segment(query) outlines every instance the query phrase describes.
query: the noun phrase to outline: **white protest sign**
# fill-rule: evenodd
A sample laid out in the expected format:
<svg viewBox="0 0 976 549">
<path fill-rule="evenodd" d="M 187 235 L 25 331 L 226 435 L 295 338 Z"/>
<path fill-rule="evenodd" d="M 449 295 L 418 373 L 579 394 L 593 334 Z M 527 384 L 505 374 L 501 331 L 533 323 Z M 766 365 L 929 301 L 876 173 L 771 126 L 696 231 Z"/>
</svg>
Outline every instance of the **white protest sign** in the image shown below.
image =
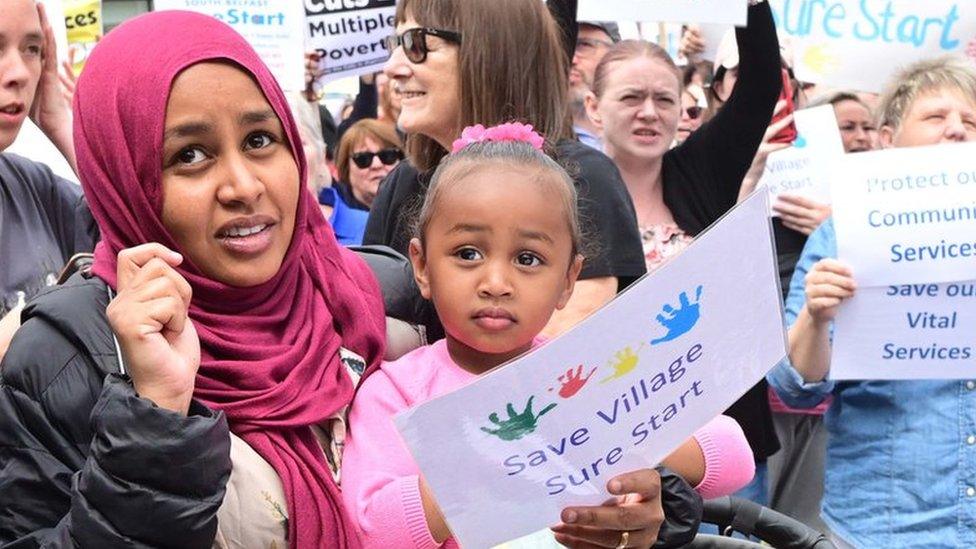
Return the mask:
<svg viewBox="0 0 976 549">
<path fill-rule="evenodd" d="M 741 26 L 745 26 L 747 22 L 747 0 L 579 0 L 577 18 L 581 21 L 659 21 L 682 22 L 720 23 Z"/>
<path fill-rule="evenodd" d="M 964 53 L 967 44 L 976 34 L 976 2 L 963 0 L 770 0 L 779 30 L 792 37 L 795 55 L 795 72 L 799 80 L 878 93 L 898 68 L 922 59 L 950 53 Z"/>
<path fill-rule="evenodd" d="M 395 32 L 395 0 L 304 0 L 304 7 L 307 19 L 305 25 L 308 44 L 321 55 L 321 83 L 380 70 L 390 55 L 382 41 Z"/>
<path fill-rule="evenodd" d="M 792 147 L 770 154 L 767 160 L 764 173 L 759 184 L 767 189 L 771 195 L 771 202 L 775 201 L 782 193 L 802 196 L 823 204 L 830 204 L 830 170 L 827 168 L 844 155 L 843 143 L 839 132 L 833 107 L 829 105 L 819 107 L 796 111 L 793 116 L 799 134 Z"/>
<path fill-rule="evenodd" d="M 304 14 L 301 4 L 295 0 L 205 0 L 155 0 L 154 7 L 156 11 L 176 9 L 194 11 L 212 16 L 228 24 L 248 41 L 271 71 L 283 89 L 289 91 L 300 91 L 305 88 L 304 47 L 303 20 Z"/>
<path fill-rule="evenodd" d="M 702 60 L 715 62 L 717 55 L 719 46 L 724 36 L 732 27 L 728 25 L 714 24 L 699 25 L 700 32 L 705 42 L 705 50 L 701 55 Z"/>
<path fill-rule="evenodd" d="M 913 148 L 892 149 L 844 156 L 837 161 L 832 177 L 833 218 L 836 228 L 839 259 L 849 263 L 861 288 L 899 284 L 951 282 L 976 279 L 976 163 L 976 142 Z"/>
<path fill-rule="evenodd" d="M 642 280 L 566 334 L 531 353 L 485 375 L 462 389 L 403 412 L 395 421 L 459 542 L 463 547 L 488 547 L 558 524 L 560 510 L 569 505 L 597 505 L 608 497 L 604 486 L 613 475 L 656 465 L 695 431 L 729 407 L 787 353 L 767 193 L 755 193 L 669 263 Z"/>
<path fill-rule="evenodd" d="M 916 284 L 875 288 L 862 288 L 841 308 L 835 321 L 830 377 L 836 380 L 865 380 L 950 379 L 972 378 L 976 373 L 976 281 L 946 284 Z"/>
</svg>

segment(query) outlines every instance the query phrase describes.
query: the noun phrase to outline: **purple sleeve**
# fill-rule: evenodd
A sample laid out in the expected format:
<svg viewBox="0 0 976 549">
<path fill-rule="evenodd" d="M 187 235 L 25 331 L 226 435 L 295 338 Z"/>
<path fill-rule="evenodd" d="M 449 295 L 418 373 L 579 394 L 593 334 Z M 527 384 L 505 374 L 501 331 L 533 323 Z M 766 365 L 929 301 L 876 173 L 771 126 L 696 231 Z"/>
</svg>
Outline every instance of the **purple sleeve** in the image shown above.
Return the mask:
<svg viewBox="0 0 976 549">
<path fill-rule="evenodd" d="M 701 483 L 695 488 L 705 500 L 732 494 L 752 481 L 755 474 L 755 459 L 741 428 L 735 420 L 721 414 L 693 435 L 701 448 L 705 459 L 705 474 Z"/>
</svg>

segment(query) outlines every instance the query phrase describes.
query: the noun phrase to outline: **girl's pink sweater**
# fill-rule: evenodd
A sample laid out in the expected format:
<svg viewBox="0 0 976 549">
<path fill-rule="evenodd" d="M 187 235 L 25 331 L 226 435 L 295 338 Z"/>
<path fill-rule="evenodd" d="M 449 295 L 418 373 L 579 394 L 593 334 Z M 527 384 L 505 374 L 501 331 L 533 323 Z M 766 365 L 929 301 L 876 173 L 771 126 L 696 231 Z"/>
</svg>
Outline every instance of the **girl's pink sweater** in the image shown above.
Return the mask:
<svg viewBox="0 0 976 549">
<path fill-rule="evenodd" d="M 386 363 L 363 383 L 350 410 L 350 431 L 346 441 L 342 466 L 342 486 L 345 503 L 357 524 L 366 547 L 438 548 L 431 535 L 424 514 L 419 487 L 419 470 L 397 432 L 392 419 L 397 413 L 458 388 L 476 377 L 452 362 L 444 340 L 416 350 L 394 362 Z M 693 435 L 705 454 L 706 475 L 696 490 L 706 499 L 731 494 L 752 480 L 755 469 L 754 458 L 741 429 L 735 421 L 725 416 L 719 416 Z M 442 545 L 447 548 L 459 547 L 452 537 Z"/>
</svg>

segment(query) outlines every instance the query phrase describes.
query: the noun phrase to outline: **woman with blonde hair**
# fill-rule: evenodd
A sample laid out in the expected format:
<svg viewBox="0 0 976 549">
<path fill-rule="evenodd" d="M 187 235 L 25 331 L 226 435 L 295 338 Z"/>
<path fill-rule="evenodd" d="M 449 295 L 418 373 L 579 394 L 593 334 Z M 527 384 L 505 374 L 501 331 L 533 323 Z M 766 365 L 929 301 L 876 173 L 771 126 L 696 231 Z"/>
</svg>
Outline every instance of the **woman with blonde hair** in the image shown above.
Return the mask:
<svg viewBox="0 0 976 549">
<path fill-rule="evenodd" d="M 336 160 L 338 180 L 331 188 L 322 190 L 318 195 L 320 203 L 334 208 L 330 220 L 340 243 L 347 245 L 357 245 L 361 244 L 370 208 L 382 182 L 404 157 L 399 137 L 394 125 L 374 119 L 364 119 L 355 123 L 342 135 Z"/>
</svg>

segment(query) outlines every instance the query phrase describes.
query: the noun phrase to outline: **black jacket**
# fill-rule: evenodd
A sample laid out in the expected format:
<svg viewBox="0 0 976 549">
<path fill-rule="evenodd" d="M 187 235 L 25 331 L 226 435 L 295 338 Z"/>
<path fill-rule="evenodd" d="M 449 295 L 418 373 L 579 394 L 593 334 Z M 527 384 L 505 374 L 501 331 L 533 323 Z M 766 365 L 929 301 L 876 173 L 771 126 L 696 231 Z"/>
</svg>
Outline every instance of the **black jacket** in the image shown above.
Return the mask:
<svg viewBox="0 0 976 549">
<path fill-rule="evenodd" d="M 24 321 L 0 367 L 0 544 L 4 547 L 211 547 L 216 533 L 217 515 L 231 470 L 229 429 L 224 415 L 194 403 L 187 418 L 159 408 L 136 395 L 127 377 L 120 374 L 114 340 L 104 312 L 109 300 L 104 282 L 75 274 L 65 285 L 54 287 L 34 300 L 23 312 Z"/>
</svg>

